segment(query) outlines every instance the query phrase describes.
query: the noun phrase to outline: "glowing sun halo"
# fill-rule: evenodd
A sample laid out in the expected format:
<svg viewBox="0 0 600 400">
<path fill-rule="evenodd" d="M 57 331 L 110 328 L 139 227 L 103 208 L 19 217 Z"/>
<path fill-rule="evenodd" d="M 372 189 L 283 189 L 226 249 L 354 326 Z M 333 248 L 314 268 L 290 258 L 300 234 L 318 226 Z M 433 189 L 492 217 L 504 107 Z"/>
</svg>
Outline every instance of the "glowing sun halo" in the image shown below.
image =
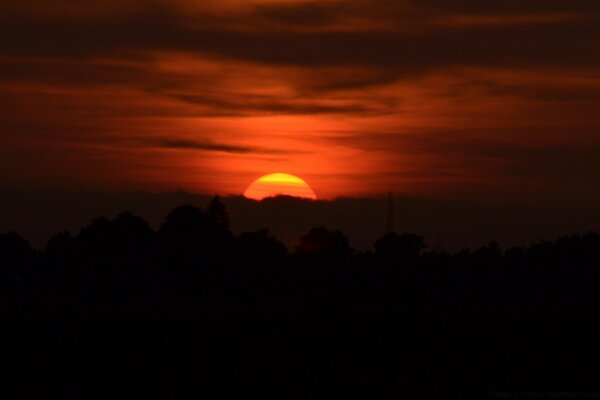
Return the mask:
<svg viewBox="0 0 600 400">
<path fill-rule="evenodd" d="M 283 195 L 310 199 L 317 200 L 316 194 L 304 180 L 296 176 L 284 173 L 273 173 L 260 177 L 251 183 L 244 193 L 244 196 L 248 198 L 258 200 L 279 195 Z"/>
</svg>

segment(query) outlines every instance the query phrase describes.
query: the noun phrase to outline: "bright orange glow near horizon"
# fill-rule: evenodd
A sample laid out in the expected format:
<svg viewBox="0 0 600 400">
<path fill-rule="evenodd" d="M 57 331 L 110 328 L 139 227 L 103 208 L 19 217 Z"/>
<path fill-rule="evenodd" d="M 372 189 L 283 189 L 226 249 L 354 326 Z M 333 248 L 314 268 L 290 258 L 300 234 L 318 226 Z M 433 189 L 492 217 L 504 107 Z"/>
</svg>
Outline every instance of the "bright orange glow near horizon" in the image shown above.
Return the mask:
<svg viewBox="0 0 600 400">
<path fill-rule="evenodd" d="M 279 195 L 283 195 L 316 200 L 317 198 L 316 194 L 304 180 L 296 176 L 284 173 L 272 173 L 261 177 L 257 179 L 248 187 L 244 193 L 245 197 L 256 200 L 261 200 L 270 197 L 274 197 Z"/>
</svg>

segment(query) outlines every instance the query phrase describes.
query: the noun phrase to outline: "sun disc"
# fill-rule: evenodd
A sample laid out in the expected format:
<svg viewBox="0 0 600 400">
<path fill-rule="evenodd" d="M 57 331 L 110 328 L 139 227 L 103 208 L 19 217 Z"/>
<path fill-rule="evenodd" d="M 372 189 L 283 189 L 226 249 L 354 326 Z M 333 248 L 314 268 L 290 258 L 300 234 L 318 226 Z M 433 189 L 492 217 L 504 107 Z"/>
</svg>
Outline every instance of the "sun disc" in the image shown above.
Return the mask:
<svg viewBox="0 0 600 400">
<path fill-rule="evenodd" d="M 281 195 L 317 200 L 317 195 L 303 179 L 293 175 L 285 173 L 273 173 L 260 177 L 251 183 L 244 193 L 245 197 L 256 200 L 261 200 L 265 198 Z"/>
</svg>

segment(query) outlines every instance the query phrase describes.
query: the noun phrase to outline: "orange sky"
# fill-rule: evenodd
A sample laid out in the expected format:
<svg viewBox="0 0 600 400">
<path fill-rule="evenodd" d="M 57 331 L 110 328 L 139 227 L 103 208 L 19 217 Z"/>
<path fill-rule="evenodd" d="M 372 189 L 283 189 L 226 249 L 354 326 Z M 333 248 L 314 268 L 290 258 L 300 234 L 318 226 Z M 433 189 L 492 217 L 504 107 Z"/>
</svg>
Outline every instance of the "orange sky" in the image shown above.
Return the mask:
<svg viewBox="0 0 600 400">
<path fill-rule="evenodd" d="M 595 1 L 529 0 L 496 2 L 436 0 L 420 1 L 363 0 L 347 1 L 74 1 L 15 1 L 0 4 L 0 184 L 7 187 L 118 190 L 187 190 L 202 193 L 241 194 L 256 177 L 273 172 L 286 172 L 304 177 L 320 198 L 381 195 L 390 190 L 409 195 L 494 201 L 596 205 L 600 202 L 600 4 Z"/>
</svg>

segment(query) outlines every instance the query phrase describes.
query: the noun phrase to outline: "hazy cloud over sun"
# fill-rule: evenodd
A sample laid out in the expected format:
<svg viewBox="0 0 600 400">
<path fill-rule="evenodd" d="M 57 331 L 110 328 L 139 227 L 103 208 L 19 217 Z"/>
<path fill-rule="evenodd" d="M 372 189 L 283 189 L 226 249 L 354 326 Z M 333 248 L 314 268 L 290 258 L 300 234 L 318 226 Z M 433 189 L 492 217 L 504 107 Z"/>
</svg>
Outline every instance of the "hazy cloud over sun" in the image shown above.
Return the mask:
<svg viewBox="0 0 600 400">
<path fill-rule="evenodd" d="M 111 0 L 12 1 L 0 4 L 0 181 L 7 185 L 118 189 L 184 189 L 202 192 L 239 193 L 258 175 L 280 170 L 301 175 L 324 197 L 379 194 L 392 190 L 409 194 L 509 201 L 597 204 L 600 198 L 597 182 L 600 172 L 600 6 L 597 1 L 529 0 L 488 2 L 465 0 L 245 1 Z"/>
</svg>

